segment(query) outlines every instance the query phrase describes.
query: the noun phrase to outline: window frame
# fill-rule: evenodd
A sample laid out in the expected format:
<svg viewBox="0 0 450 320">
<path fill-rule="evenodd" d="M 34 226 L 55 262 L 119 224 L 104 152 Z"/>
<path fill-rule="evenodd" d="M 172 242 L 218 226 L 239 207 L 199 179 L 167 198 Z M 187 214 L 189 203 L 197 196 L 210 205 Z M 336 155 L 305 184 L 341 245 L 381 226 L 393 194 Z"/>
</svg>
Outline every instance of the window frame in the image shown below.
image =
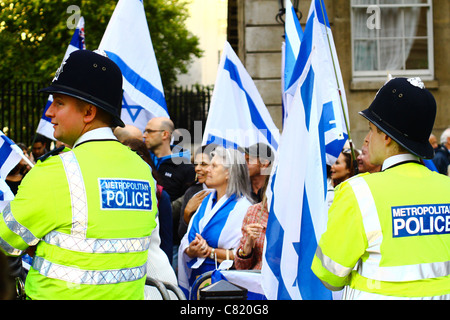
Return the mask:
<svg viewBox="0 0 450 320">
<path fill-rule="evenodd" d="M 355 81 L 374 81 L 385 80 L 388 73 L 395 77 L 402 76 L 408 77 L 411 76 L 418 76 L 422 78 L 422 80 L 435 80 L 434 63 L 434 43 L 433 20 L 433 5 L 432 0 L 426 0 L 426 3 L 412 4 L 405 3 L 399 4 L 379 4 L 380 0 L 376 0 L 376 4 L 354 4 L 352 0 L 350 4 L 351 46 L 352 80 Z M 422 38 L 427 40 L 428 69 L 393 70 L 389 70 L 355 71 L 355 56 L 354 52 L 355 48 L 354 44 L 356 40 L 365 40 L 362 38 L 355 39 L 354 31 L 355 11 L 354 9 L 368 9 L 368 7 L 374 5 L 379 6 L 380 9 L 385 8 L 399 8 L 422 7 L 427 8 L 426 20 L 427 35 Z M 379 32 L 377 29 L 377 36 L 374 38 L 366 38 L 372 40 L 380 41 Z M 378 62 L 380 58 L 380 54 L 378 50 L 377 55 Z M 367 14 L 367 18 L 369 18 L 369 14 Z"/>
</svg>

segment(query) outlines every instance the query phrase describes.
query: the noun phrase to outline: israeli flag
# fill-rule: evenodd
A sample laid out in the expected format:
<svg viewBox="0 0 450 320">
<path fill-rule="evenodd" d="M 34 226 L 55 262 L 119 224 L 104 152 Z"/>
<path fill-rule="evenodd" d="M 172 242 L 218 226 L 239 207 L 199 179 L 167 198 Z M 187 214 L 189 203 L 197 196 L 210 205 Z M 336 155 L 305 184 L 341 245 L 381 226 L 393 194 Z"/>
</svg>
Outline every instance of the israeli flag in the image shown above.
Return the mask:
<svg viewBox="0 0 450 320">
<path fill-rule="evenodd" d="M 204 131 L 202 145 L 214 143 L 228 147 L 236 148 L 240 147 L 244 148 L 258 142 L 263 142 L 270 146 L 276 151 L 278 147 L 279 139 L 279 130 L 275 125 L 252 79 L 237 56 L 228 42 L 226 41 L 219 65 L 218 72 L 215 84 L 210 107 Z"/>
<path fill-rule="evenodd" d="M 5 180 L 8 175 L 13 168 L 25 157 L 22 150 L 9 138 L 0 130 L 0 213 L 5 208 L 8 203 L 14 199 L 14 195 L 7 184 Z"/>
<path fill-rule="evenodd" d="M 310 46 L 316 48 L 320 61 L 315 68 L 316 73 L 321 73 L 321 78 L 323 81 L 317 89 L 323 104 L 323 110 L 326 151 L 327 164 L 331 165 L 335 163 L 346 142 L 349 137 L 349 131 L 350 125 L 346 95 L 340 67 L 333 36 L 331 30 L 324 2 L 323 0 L 312 0 L 307 23 L 314 23 L 313 33 L 312 37 L 309 37 Z"/>
<path fill-rule="evenodd" d="M 85 33 L 84 29 L 85 25 L 84 18 L 80 16 L 78 23 L 62 61 L 65 61 L 71 53 L 77 50 L 86 50 L 85 41 Z M 53 96 L 49 94 L 48 100 L 45 106 L 43 114 L 39 122 L 36 132 L 50 139 L 55 140 L 53 133 L 54 131 L 53 126 L 51 123 L 51 119 L 45 116 L 47 110 L 53 101 Z"/>
<path fill-rule="evenodd" d="M 330 50 L 325 41 L 323 20 L 313 11 L 308 20 L 302 40 L 299 57 L 295 66 L 300 75 L 295 86 L 290 88 L 292 96 L 292 107 L 285 123 L 278 152 L 266 194 L 268 201 L 269 214 L 263 258 L 262 274 L 263 278 L 263 289 L 268 299 L 288 300 L 295 299 L 332 299 L 332 293 L 324 287 L 311 270 L 311 265 L 319 239 L 326 229 L 327 217 L 327 180 L 326 169 L 330 131 L 333 133 L 339 128 L 336 121 L 331 122 L 335 110 L 333 104 L 339 97 L 333 70 L 328 63 Z M 318 5 L 317 1 L 311 5 Z"/>
<path fill-rule="evenodd" d="M 109 58 L 113 60 L 119 67 L 123 75 L 123 87 L 125 94 L 121 117 L 125 124 L 134 125 L 143 131 L 147 123 L 145 120 L 155 116 L 169 117 L 162 83 L 144 10 L 143 2 L 138 0 L 119 0 L 100 43 L 99 49 L 105 51 Z"/>
<path fill-rule="evenodd" d="M 283 93 L 289 88 L 290 84 L 295 83 L 298 79 L 299 75 L 294 73 L 294 68 L 300 49 L 301 40 L 303 36 L 303 31 L 294 9 L 290 0 L 285 0 L 286 15 L 285 28 L 285 40 L 282 46 L 282 115 L 283 123 L 288 114 L 288 111 L 291 105 L 291 96 L 287 96 L 289 100 L 286 100 L 286 95 Z"/>
</svg>

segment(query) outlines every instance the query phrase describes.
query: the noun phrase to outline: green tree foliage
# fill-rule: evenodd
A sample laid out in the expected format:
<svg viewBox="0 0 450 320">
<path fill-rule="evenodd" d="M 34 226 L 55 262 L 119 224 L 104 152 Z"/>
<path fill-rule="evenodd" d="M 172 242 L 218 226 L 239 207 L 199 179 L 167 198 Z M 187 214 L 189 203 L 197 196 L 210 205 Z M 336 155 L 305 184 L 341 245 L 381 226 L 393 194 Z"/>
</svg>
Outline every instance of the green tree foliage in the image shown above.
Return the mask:
<svg viewBox="0 0 450 320">
<path fill-rule="evenodd" d="M 78 6 L 85 21 L 86 48 L 93 51 L 97 48 L 116 5 L 117 1 L 113 0 L 29 0 L 25 1 L 11 0 L 0 0 L 0 81 L 8 80 L 27 81 L 50 81 L 59 66 L 73 34 L 73 29 L 68 28 L 74 21 L 74 12 L 71 6 Z M 187 72 L 187 66 L 194 57 L 200 57 L 202 52 L 199 48 L 199 40 L 186 29 L 184 23 L 188 15 L 186 0 L 144 0 L 144 6 L 155 52 L 164 88 L 175 84 L 177 75 Z"/>
</svg>

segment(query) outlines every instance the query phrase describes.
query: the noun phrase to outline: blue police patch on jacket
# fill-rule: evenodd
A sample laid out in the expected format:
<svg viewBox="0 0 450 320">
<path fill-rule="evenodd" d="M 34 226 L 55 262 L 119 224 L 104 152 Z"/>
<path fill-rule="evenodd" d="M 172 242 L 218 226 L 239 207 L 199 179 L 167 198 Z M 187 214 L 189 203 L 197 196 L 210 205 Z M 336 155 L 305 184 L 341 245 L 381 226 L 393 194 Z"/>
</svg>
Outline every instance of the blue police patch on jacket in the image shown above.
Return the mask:
<svg viewBox="0 0 450 320">
<path fill-rule="evenodd" d="M 392 217 L 393 238 L 399 237 L 418 236 L 441 234 L 446 234 L 450 233 L 450 204 L 428 204 L 424 205 L 415 205 L 391 207 Z"/>
<path fill-rule="evenodd" d="M 101 209 L 106 210 L 152 210 L 151 187 L 149 181 L 139 180 L 99 178 L 99 185 L 101 204 Z"/>
</svg>

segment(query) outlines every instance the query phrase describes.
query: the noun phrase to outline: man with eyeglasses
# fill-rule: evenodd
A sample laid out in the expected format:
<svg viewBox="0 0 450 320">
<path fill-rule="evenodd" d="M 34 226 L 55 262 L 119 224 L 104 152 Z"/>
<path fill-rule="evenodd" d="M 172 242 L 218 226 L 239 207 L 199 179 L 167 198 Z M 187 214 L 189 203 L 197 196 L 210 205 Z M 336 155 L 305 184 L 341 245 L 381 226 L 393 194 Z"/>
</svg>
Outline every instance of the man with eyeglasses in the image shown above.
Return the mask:
<svg viewBox="0 0 450 320">
<path fill-rule="evenodd" d="M 180 210 L 182 201 L 177 201 L 180 197 L 184 197 L 185 190 L 195 182 L 195 168 L 191 161 L 191 156 L 190 151 L 181 148 L 177 146 L 171 146 L 171 140 L 172 134 L 175 128 L 173 123 L 169 118 L 163 117 L 156 117 L 149 120 L 144 130 L 143 137 L 152 159 L 162 180 L 162 185 L 171 198 L 172 206 L 173 230 L 174 259 L 173 263 L 176 267 L 176 254 L 180 241 L 178 234 L 178 226 L 180 218 Z"/>
<path fill-rule="evenodd" d="M 328 213 L 327 229 L 320 239 L 311 269 L 328 289 L 335 290 L 344 289 L 343 298 L 367 300 L 378 299 L 450 299 L 450 178 L 429 170 L 420 160 L 433 158 L 434 151 L 428 140 L 434 125 L 436 113 L 436 101 L 419 78 L 394 78 L 386 83 L 379 91 L 369 108 L 359 113 L 369 121 L 369 132 L 366 137 L 368 143 L 369 159 L 372 164 L 383 165 L 380 172 L 362 174 L 347 180 L 336 188 L 335 197 Z"/>
</svg>

